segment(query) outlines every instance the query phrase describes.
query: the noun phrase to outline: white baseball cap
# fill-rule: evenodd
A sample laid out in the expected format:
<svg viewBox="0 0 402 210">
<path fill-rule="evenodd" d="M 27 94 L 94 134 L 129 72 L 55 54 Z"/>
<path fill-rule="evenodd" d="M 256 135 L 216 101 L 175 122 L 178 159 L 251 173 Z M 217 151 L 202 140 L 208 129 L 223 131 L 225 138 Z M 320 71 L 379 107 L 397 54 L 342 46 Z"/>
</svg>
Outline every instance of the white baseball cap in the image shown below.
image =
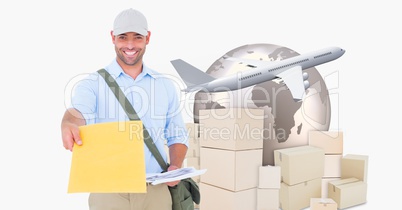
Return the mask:
<svg viewBox="0 0 402 210">
<path fill-rule="evenodd" d="M 145 17 L 142 13 L 137 10 L 131 8 L 123 11 L 119 13 L 116 17 L 114 21 L 113 28 L 113 35 L 118 35 L 129 32 L 135 32 L 144 36 L 147 36 L 148 32 L 148 26 L 147 21 Z"/>
</svg>

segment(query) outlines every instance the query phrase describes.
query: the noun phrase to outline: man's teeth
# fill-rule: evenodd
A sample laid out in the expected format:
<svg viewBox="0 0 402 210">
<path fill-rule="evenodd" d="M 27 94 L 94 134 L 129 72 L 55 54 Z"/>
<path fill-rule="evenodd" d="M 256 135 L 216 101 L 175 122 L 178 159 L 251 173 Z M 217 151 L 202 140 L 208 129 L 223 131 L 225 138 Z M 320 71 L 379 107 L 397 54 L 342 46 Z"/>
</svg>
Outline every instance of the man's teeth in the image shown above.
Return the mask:
<svg viewBox="0 0 402 210">
<path fill-rule="evenodd" d="M 135 54 L 137 52 L 135 51 L 133 52 L 124 52 L 128 55 L 130 55 L 130 56 Z"/>
</svg>

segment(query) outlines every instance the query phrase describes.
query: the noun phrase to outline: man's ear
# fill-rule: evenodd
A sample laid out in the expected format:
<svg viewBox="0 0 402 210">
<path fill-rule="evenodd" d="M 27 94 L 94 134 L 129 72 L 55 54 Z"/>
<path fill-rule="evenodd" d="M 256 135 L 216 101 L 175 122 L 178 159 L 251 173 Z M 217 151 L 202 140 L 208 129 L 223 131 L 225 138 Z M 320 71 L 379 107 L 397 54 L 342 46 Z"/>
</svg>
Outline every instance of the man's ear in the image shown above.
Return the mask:
<svg viewBox="0 0 402 210">
<path fill-rule="evenodd" d="M 151 31 L 148 31 L 148 34 L 146 38 L 146 44 L 149 44 L 151 33 Z"/>
<path fill-rule="evenodd" d="M 113 33 L 113 29 L 112 31 L 111 29 L 110 34 L 112 38 L 112 42 L 114 43 L 115 41 L 115 37 Z"/>
</svg>

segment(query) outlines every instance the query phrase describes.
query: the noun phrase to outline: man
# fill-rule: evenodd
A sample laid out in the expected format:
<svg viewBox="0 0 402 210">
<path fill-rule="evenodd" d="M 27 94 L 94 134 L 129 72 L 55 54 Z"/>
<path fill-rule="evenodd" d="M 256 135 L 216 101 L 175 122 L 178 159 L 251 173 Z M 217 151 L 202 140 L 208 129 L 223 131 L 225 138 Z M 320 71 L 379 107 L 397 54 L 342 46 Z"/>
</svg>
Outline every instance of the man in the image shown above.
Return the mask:
<svg viewBox="0 0 402 210">
<path fill-rule="evenodd" d="M 123 11 L 116 16 L 111 34 L 112 41 L 115 46 L 116 58 L 105 68 L 117 82 L 124 93 L 133 106 L 166 162 L 167 156 L 163 149 L 165 139 L 169 148 L 170 165 L 168 171 L 180 168 L 187 150 L 187 138 L 184 131 L 185 127 L 179 109 L 179 101 L 176 90 L 172 82 L 162 75 L 144 65 L 143 58 L 146 50 L 146 46 L 149 42 L 151 33 L 148 29 L 147 20 L 141 12 L 133 9 L 128 9 Z M 94 72 L 76 85 L 70 107 L 66 110 L 61 123 L 62 139 L 65 148 L 72 151 L 75 142 L 80 147 L 84 142 L 80 139 L 78 127 L 83 125 L 106 122 L 119 121 L 127 121 L 128 117 L 104 80 L 98 73 Z M 172 209 L 172 203 L 170 193 L 167 186 L 175 186 L 179 181 L 147 186 L 147 193 L 91 193 L 89 197 L 89 206 L 91 210 L 110 210 L 114 209 L 125 210 L 155 210 Z M 163 171 L 150 151 L 144 146 L 147 173 L 157 173 Z"/>
</svg>

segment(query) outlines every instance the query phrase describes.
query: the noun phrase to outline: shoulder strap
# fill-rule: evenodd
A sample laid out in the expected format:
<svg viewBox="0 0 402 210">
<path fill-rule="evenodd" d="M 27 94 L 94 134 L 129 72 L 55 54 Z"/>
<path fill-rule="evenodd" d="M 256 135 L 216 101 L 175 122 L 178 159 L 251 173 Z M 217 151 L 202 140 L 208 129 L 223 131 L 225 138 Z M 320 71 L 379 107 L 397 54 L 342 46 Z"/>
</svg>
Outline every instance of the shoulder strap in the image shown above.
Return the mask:
<svg viewBox="0 0 402 210">
<path fill-rule="evenodd" d="M 140 120 L 132 105 L 126 97 L 123 92 L 120 88 L 117 83 L 111 75 L 105 69 L 101 69 L 97 71 L 105 80 L 108 85 L 118 100 L 120 104 L 125 111 L 130 120 Z M 149 134 L 144 125 L 143 126 L 143 130 L 144 142 L 155 158 L 161 167 L 164 171 L 167 171 L 168 166 L 166 162 L 164 160 Z"/>
</svg>

